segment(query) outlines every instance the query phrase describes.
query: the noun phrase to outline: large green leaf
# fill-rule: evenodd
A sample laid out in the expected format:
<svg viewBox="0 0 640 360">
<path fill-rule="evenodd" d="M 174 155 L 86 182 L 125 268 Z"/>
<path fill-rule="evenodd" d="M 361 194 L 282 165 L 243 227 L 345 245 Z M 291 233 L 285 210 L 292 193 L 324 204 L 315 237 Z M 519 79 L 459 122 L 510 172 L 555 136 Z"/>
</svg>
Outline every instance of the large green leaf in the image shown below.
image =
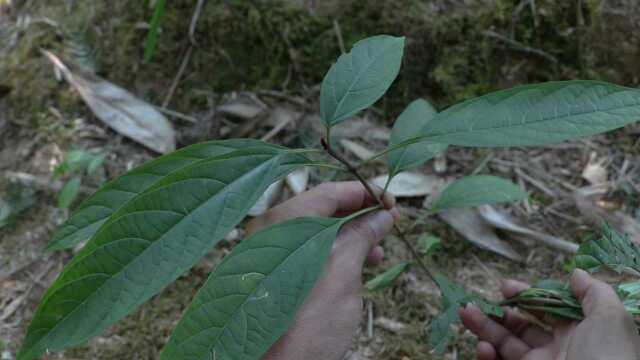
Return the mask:
<svg viewBox="0 0 640 360">
<path fill-rule="evenodd" d="M 457 311 L 462 307 L 472 303 L 480 308 L 484 313 L 499 317 L 503 317 L 503 312 L 500 307 L 485 300 L 475 295 L 467 293 L 462 287 L 452 282 L 445 276 L 435 271 L 432 275 L 442 293 L 444 309 L 426 328 L 428 345 L 430 349 L 439 354 L 442 354 L 451 340 L 455 338 L 455 333 L 452 332 L 451 326 L 462 322 Z"/>
<path fill-rule="evenodd" d="M 19 359 L 29 359 L 39 356 L 47 349 L 54 350 L 80 344 L 123 317 L 185 272 L 222 237 L 241 221 L 253 204 L 272 182 L 294 168 L 301 159 L 273 147 L 264 147 L 238 151 L 191 164 L 162 178 L 142 193 L 137 195 L 113 214 L 69 264 L 43 297 L 29 328 Z"/>
<path fill-rule="evenodd" d="M 213 141 L 192 145 L 160 157 L 133 170 L 107 183 L 98 191 L 82 203 L 73 214 L 56 232 L 47 246 L 47 250 L 59 250 L 71 247 L 91 237 L 110 216 L 128 201 L 151 186 L 169 173 L 183 168 L 195 162 L 232 152 L 236 150 L 254 147 L 265 147 L 280 148 L 260 141 L 248 139 L 230 139 L 232 140 Z"/>
<path fill-rule="evenodd" d="M 361 40 L 354 45 L 350 53 L 341 55 L 325 76 L 321 89 L 320 104 L 321 118 L 326 125 L 330 127 L 340 122 L 375 103 L 387 90 L 398 74 L 404 49 L 404 37 L 394 37 L 386 35 L 380 35 Z"/>
<path fill-rule="evenodd" d="M 471 207 L 488 204 L 514 201 L 526 198 L 527 194 L 521 188 L 509 181 L 499 177 L 483 175 L 464 177 L 452 183 L 441 193 L 432 206 L 431 212 L 434 212 L 452 208 Z"/>
<path fill-rule="evenodd" d="M 350 219 L 320 218 L 298 218 L 266 228 L 240 243 L 223 261 L 210 276 L 205 285 L 201 288 L 174 331 L 170 340 L 162 354 L 161 359 L 259 359 L 286 330 L 320 275 L 341 226 Z"/>
<path fill-rule="evenodd" d="M 547 144 L 609 131 L 636 121 L 640 119 L 640 90 L 597 81 L 576 81 L 550 82 L 516 87 L 506 90 L 499 91 L 458 104 L 438 114 L 434 120 L 428 123 L 422 134 L 431 140 L 452 145 L 497 147 L 502 146 L 526 146 Z"/>
<path fill-rule="evenodd" d="M 390 141 L 390 146 L 394 146 L 412 138 L 421 133 L 423 128 L 436 116 L 437 112 L 428 102 L 422 99 L 419 99 L 414 101 L 403 111 L 395 122 L 391 132 Z M 421 141 L 389 152 L 388 159 L 389 177 L 391 178 L 400 172 L 423 164 L 430 159 L 447 148 L 447 144 L 437 143 L 431 143 L 427 141 Z"/>
</svg>

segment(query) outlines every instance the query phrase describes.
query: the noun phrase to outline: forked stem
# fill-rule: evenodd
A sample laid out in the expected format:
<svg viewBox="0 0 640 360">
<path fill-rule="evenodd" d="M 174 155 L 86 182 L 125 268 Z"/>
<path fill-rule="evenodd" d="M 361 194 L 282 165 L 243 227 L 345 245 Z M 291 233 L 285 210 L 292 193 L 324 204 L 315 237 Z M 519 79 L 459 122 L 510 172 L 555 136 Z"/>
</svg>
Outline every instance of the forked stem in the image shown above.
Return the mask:
<svg viewBox="0 0 640 360">
<path fill-rule="evenodd" d="M 381 197 L 377 196 L 371 187 L 354 166 L 342 156 L 334 151 L 326 140 L 322 137 L 321 142 L 323 147 L 329 155 L 345 166 L 348 172 L 354 175 L 365 188 L 371 197 L 377 201 L 378 205 L 384 208 L 384 205 Z M 421 256 L 407 238 L 406 235 L 398 225 L 394 223 L 394 228 L 399 237 L 411 254 L 414 260 L 432 281 L 436 282 L 432 273 L 422 260 Z"/>
</svg>

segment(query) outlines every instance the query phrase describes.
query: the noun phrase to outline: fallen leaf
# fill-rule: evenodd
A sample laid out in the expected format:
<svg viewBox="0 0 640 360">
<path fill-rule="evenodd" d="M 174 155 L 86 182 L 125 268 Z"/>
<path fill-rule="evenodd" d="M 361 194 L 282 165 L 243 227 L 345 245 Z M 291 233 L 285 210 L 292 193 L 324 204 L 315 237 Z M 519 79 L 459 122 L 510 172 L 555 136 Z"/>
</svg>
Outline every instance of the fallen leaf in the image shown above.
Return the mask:
<svg viewBox="0 0 640 360">
<path fill-rule="evenodd" d="M 342 139 L 340 142 L 343 148 L 355 155 L 358 159 L 364 160 L 374 156 L 376 153 L 370 150 L 366 147 L 354 141 L 346 139 Z"/>
<path fill-rule="evenodd" d="M 293 193 L 297 195 L 305 191 L 307 188 L 309 180 L 309 169 L 306 167 L 302 167 L 292 172 L 286 176 L 285 180 L 288 186 L 292 191 Z"/>
<path fill-rule="evenodd" d="M 631 216 L 620 210 L 614 211 L 608 211 L 598 206 L 598 202 L 602 199 L 600 198 L 608 192 L 607 187 L 600 185 L 581 188 L 574 192 L 574 200 L 579 211 L 585 216 L 600 225 L 603 221 L 607 223 L 615 230 L 619 233 L 626 235 L 633 241 L 640 244 L 640 224 Z"/>
<path fill-rule="evenodd" d="M 79 93 L 85 102 L 97 117 L 116 131 L 149 148 L 160 153 L 167 153 L 175 150 L 175 133 L 171 125 L 165 117 L 152 106 L 136 97 L 126 90 L 85 71 L 70 63 L 65 64 L 53 53 L 43 50 L 45 55 L 62 75 Z"/>
<path fill-rule="evenodd" d="M 598 159 L 596 152 L 591 152 L 589 160 L 582 173 L 582 177 L 586 180 L 592 185 L 598 185 L 607 183 L 608 177 L 608 172 L 606 166 L 606 159 L 602 158 Z"/>
<path fill-rule="evenodd" d="M 478 211 L 483 220 L 496 228 L 528 236 L 541 242 L 550 247 L 571 253 L 576 253 L 579 247 L 578 245 L 569 241 L 536 231 L 517 224 L 514 220 L 507 215 L 500 212 L 490 205 L 485 205 L 478 208 Z"/>
<path fill-rule="evenodd" d="M 480 247 L 498 254 L 515 261 L 522 261 L 522 257 L 513 249 L 511 245 L 498 237 L 490 226 L 483 220 L 475 209 L 463 208 L 458 209 L 451 209 L 438 214 L 445 222 L 470 241 Z"/>
<path fill-rule="evenodd" d="M 394 333 L 399 333 L 404 332 L 408 329 L 406 324 L 396 320 L 384 317 L 379 317 L 375 319 L 374 324 L 377 326 Z"/>
<path fill-rule="evenodd" d="M 396 197 L 418 197 L 425 196 L 433 192 L 442 187 L 444 180 L 440 177 L 409 172 L 401 172 L 393 178 L 387 190 L 388 192 Z M 382 188 L 384 187 L 388 179 L 388 175 L 381 175 L 370 180 L 372 184 Z"/>
<path fill-rule="evenodd" d="M 218 112 L 244 119 L 250 119 L 257 116 L 268 108 L 254 96 L 244 93 L 235 97 L 226 103 L 217 107 Z"/>
<path fill-rule="evenodd" d="M 257 216 L 261 215 L 267 211 L 278 199 L 282 191 L 283 185 L 283 180 L 278 180 L 278 181 L 270 185 L 249 211 L 247 215 L 253 216 Z"/>
</svg>

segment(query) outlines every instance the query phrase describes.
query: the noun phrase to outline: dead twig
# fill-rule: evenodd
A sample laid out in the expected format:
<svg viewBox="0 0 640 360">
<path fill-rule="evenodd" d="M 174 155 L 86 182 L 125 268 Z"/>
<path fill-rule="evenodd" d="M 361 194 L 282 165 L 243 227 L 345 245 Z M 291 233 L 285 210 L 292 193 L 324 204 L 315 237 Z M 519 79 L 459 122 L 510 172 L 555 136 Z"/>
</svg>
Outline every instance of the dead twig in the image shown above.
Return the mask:
<svg viewBox="0 0 640 360">
<path fill-rule="evenodd" d="M 183 120 L 189 122 L 193 123 L 197 123 L 199 121 L 194 117 L 190 116 L 171 110 L 164 108 L 159 107 L 155 107 L 158 111 L 166 115 Z"/>
<path fill-rule="evenodd" d="M 189 35 L 190 44 L 184 55 L 180 66 L 178 72 L 174 78 L 171 86 L 169 91 L 166 96 L 162 104 L 162 108 L 166 109 L 170 102 L 177 88 L 189 62 L 191 58 L 194 48 L 198 45 L 195 38 L 195 32 L 197 25 L 198 20 L 200 16 L 202 9 L 205 0 L 198 0 L 189 28 L 188 37 Z"/>
<path fill-rule="evenodd" d="M 13 182 L 17 182 L 25 186 L 53 192 L 60 192 L 64 186 L 64 182 L 57 180 L 52 180 L 50 177 L 40 176 L 22 172 L 6 171 L 0 176 Z M 80 186 L 80 193 L 85 194 L 92 194 L 96 189 L 84 186 Z"/>
<path fill-rule="evenodd" d="M 487 30 L 482 33 L 487 37 L 493 38 L 499 40 L 512 47 L 516 50 L 523 52 L 537 55 L 549 61 L 554 63 L 558 63 L 557 58 L 550 54 L 540 49 L 530 47 L 523 44 L 519 42 L 504 36 L 495 32 L 491 30 Z"/>
<path fill-rule="evenodd" d="M 305 114 L 302 114 L 295 118 L 292 116 L 286 117 L 288 118 L 279 123 L 266 134 L 259 139 L 263 141 L 268 141 L 278 134 L 279 133 L 288 125 L 292 122 L 297 122 L 304 117 Z"/>
<path fill-rule="evenodd" d="M 339 23 L 335 18 L 333 21 L 333 25 L 334 31 L 336 35 L 339 47 L 340 50 L 342 54 L 346 54 L 346 51 L 342 35 L 341 30 Z"/>
<path fill-rule="evenodd" d="M 184 56 L 178 72 L 174 78 L 171 86 L 169 91 L 166 96 L 162 104 L 162 109 L 166 109 L 170 102 L 179 84 L 183 74 L 191 58 L 194 47 L 193 45 L 190 45 L 187 50 Z"/>
<path fill-rule="evenodd" d="M 191 22 L 189 28 L 189 37 L 190 41 L 193 46 L 197 46 L 198 45 L 195 39 L 195 32 L 200 15 L 204 4 L 205 0 L 198 0 L 195 10 L 193 14 Z"/>
</svg>

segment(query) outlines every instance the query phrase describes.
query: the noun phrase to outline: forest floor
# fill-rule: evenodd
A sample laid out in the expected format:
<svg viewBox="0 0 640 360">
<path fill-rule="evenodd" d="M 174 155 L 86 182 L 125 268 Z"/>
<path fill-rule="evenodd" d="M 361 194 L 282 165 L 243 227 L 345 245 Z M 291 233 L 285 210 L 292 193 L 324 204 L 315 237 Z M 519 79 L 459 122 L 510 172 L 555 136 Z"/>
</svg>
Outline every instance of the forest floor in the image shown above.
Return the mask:
<svg viewBox="0 0 640 360">
<path fill-rule="evenodd" d="M 149 62 L 142 61 L 153 1 L 135 2 L 120 0 L 99 2 L 64 0 L 0 0 L 0 359 L 13 359 L 41 296 L 78 249 L 45 254 L 44 247 L 55 230 L 70 214 L 58 206 L 59 191 L 71 175 L 53 176 L 69 151 L 81 149 L 106 158 L 95 174 L 83 178 L 76 206 L 103 182 L 155 157 L 156 153 L 108 128 L 94 115 L 71 85 L 58 80 L 49 61 L 40 52 L 45 48 L 149 102 L 170 109 L 179 147 L 210 139 L 250 137 L 294 147 L 317 146 L 321 133 L 318 111 L 319 84 L 331 63 L 357 40 L 380 32 L 408 37 L 401 74 L 384 99 L 335 130 L 342 153 L 354 162 L 359 160 L 363 149 L 374 152 L 384 150 L 392 122 L 410 101 L 422 97 L 441 110 L 457 102 L 501 88 L 550 80 L 597 79 L 637 88 L 640 78 L 635 71 L 640 60 L 640 4 L 633 0 L 518 1 L 514 0 L 282 1 L 205 1 L 190 36 L 196 1 L 168 1 L 155 54 Z M 514 222 L 543 234 L 579 243 L 598 233 L 598 220 L 603 218 L 640 241 L 640 127 L 633 125 L 610 133 L 546 147 L 497 149 L 454 148 L 413 172 L 437 182 L 472 174 L 490 174 L 509 178 L 530 192 L 529 200 L 494 208 Z M 502 279 L 513 278 L 529 282 L 550 278 L 566 279 L 565 266 L 570 255 L 530 238 L 497 229 L 485 221 L 487 209 L 471 210 L 464 215 L 479 220 L 469 240 L 436 217 L 415 226 L 430 195 L 399 198 L 399 207 L 404 216 L 399 226 L 410 229 L 412 242 L 427 232 L 443 240 L 432 262 L 447 276 L 482 296 L 498 301 Z M 441 309 L 438 289 L 416 268 L 401 276 L 391 288 L 366 294 L 362 326 L 347 359 L 440 359 L 426 347 L 425 326 Z M 80 347 L 46 355 L 46 359 L 156 359 L 189 301 L 217 263 L 242 236 L 242 223 L 235 235 L 209 252 L 195 267 L 120 322 Z M 398 239 L 391 234 L 384 240 L 385 260 L 380 266 L 365 268 L 365 280 L 410 257 Z M 444 359 L 473 359 L 475 337 L 459 327 L 457 339 L 447 348 Z M 517 261 L 476 246 L 487 242 L 493 235 L 517 253 Z M 310 184 L 348 179 L 348 175 L 312 170 Z M 368 178 L 385 173 L 385 163 L 374 163 L 363 170 Z M 256 115 L 231 116 L 224 106 L 235 105 Z M 277 201 L 292 196 L 285 190 Z"/>
</svg>

